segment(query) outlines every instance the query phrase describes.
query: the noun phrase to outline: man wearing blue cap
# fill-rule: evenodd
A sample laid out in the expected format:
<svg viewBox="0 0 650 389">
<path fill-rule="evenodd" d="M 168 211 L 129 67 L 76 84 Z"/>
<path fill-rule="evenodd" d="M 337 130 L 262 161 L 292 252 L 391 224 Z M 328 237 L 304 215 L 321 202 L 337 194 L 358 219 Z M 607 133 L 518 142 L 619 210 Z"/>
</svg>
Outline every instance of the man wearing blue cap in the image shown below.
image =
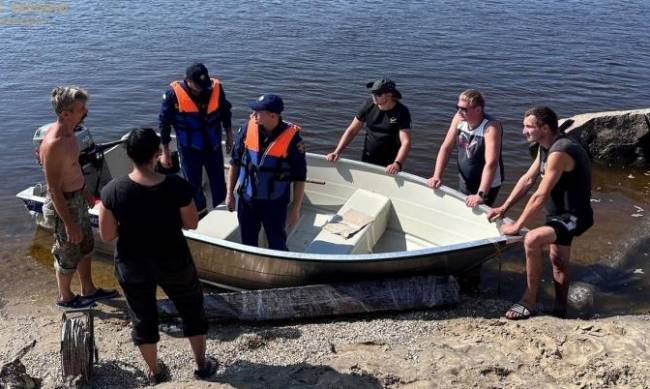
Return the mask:
<svg viewBox="0 0 650 389">
<path fill-rule="evenodd" d="M 206 210 L 207 204 L 202 188 L 203 167 L 205 167 L 210 185 L 213 206 L 220 204 L 225 198 L 225 183 L 223 157 L 221 149 L 222 125 L 226 133 L 226 149 L 228 153 L 232 146 L 231 115 L 231 105 L 227 100 L 220 81 L 209 76 L 207 68 L 202 63 L 195 63 L 186 68 L 186 79 L 172 82 L 169 88 L 164 94 L 159 120 L 159 127 L 163 148 L 163 153 L 160 160 L 162 167 L 169 168 L 173 165 L 169 147 L 171 127 L 175 128 L 177 144 L 184 176 L 194 186 L 195 192 L 194 199 L 199 212 Z"/>
<path fill-rule="evenodd" d="M 283 100 L 275 94 L 265 94 L 248 104 L 253 111 L 249 120 L 239 130 L 231 155 L 226 204 L 230 211 L 234 210 L 234 192 L 236 186 L 239 197 L 237 204 L 238 219 L 240 224 L 241 242 L 247 245 L 258 246 L 259 230 L 264 227 L 270 249 L 288 250 L 286 242 L 287 237 L 285 225 L 291 226 L 296 224 L 300 216 L 300 209 L 304 195 L 304 185 L 306 178 L 305 146 L 299 134 L 300 126 L 282 120 L 281 113 L 284 108 Z M 290 206 L 290 185 L 293 181 L 293 199 Z"/>
<path fill-rule="evenodd" d="M 340 139 L 335 150 L 325 156 L 329 162 L 336 162 L 347 146 L 356 136 L 365 124 L 367 130 L 365 136 L 361 161 L 383 166 L 387 174 L 393 175 L 401 171 L 410 150 L 411 143 L 410 134 L 411 117 L 408 108 L 399 101 L 402 97 L 401 93 L 397 90 L 395 82 L 387 78 L 383 78 L 366 84 L 372 94 L 372 99 L 367 100 L 363 105 Z"/>
</svg>

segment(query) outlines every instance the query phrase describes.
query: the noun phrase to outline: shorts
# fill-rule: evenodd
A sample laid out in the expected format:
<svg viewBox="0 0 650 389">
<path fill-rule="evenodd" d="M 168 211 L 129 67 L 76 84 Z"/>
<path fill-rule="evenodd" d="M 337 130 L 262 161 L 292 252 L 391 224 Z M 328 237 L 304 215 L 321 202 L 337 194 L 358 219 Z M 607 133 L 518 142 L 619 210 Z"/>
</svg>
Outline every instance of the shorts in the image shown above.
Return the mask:
<svg viewBox="0 0 650 389">
<path fill-rule="evenodd" d="M 569 213 L 558 215 L 547 215 L 545 225 L 551 227 L 555 231 L 556 239 L 553 243 L 554 244 L 566 246 L 570 246 L 574 237 L 579 236 L 593 225 L 593 218 L 584 218 L 580 219 L 576 216 Z"/>
<path fill-rule="evenodd" d="M 74 273 L 80 261 L 92 252 L 94 247 L 94 239 L 88 211 L 88 205 L 81 191 L 77 191 L 66 196 L 66 202 L 73 221 L 81 227 L 82 237 L 81 243 L 73 244 L 68 241 L 65 226 L 62 220 L 56 213 L 51 199 L 47 196 L 43 209 L 43 214 L 47 224 L 52 225 L 54 229 L 54 242 L 51 251 L 54 257 L 54 266 L 57 272 L 64 274 Z"/>
</svg>

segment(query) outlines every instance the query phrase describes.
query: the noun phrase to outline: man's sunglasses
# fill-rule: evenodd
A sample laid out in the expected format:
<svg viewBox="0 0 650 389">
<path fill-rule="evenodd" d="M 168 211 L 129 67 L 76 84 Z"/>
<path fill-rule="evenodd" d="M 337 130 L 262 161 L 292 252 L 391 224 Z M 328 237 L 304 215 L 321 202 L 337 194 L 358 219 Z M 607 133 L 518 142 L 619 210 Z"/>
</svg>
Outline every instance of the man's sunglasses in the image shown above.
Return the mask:
<svg viewBox="0 0 650 389">
<path fill-rule="evenodd" d="M 459 107 L 461 106 L 456 105 L 456 109 L 457 111 L 466 112 L 471 108 L 474 108 L 472 107 Z"/>
</svg>

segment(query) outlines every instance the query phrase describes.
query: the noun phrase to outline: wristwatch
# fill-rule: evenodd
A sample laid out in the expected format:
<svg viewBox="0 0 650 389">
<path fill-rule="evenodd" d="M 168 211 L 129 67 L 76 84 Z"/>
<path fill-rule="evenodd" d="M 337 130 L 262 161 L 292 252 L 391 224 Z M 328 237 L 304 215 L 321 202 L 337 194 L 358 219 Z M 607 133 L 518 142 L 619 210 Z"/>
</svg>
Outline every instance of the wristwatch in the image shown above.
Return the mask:
<svg viewBox="0 0 650 389">
<path fill-rule="evenodd" d="M 487 196 L 483 191 L 478 191 L 477 195 L 478 195 L 484 202 Z"/>
<path fill-rule="evenodd" d="M 393 162 L 396 163 L 398 165 L 399 169 L 399 171 L 402 171 L 402 163 L 400 161 L 396 160 Z"/>
</svg>

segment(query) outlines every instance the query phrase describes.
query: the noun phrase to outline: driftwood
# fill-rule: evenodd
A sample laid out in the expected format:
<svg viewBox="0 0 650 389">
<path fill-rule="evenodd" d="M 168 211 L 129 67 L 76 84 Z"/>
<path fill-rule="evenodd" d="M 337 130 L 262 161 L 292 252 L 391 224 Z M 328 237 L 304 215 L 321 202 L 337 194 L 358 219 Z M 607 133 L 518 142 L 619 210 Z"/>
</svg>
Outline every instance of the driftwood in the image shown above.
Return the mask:
<svg viewBox="0 0 650 389">
<path fill-rule="evenodd" d="M 418 276 L 409 278 L 374 280 L 327 285 L 317 285 L 213 294 L 204 296 L 204 305 L 207 318 L 211 321 L 227 321 L 231 320 L 252 321 L 277 320 L 308 318 L 376 312 L 409 310 L 456 305 L 459 300 L 459 288 L 455 278 L 448 276 Z M 174 318 L 179 315 L 171 300 L 161 300 L 158 304 L 162 318 Z"/>
<path fill-rule="evenodd" d="M 98 356 L 94 336 L 94 327 L 93 314 L 92 310 L 85 310 L 83 311 L 62 313 L 61 342 L 61 355 L 62 377 L 64 381 L 74 377 L 81 376 L 83 382 L 88 382 L 92 374 L 93 365 Z"/>
</svg>

